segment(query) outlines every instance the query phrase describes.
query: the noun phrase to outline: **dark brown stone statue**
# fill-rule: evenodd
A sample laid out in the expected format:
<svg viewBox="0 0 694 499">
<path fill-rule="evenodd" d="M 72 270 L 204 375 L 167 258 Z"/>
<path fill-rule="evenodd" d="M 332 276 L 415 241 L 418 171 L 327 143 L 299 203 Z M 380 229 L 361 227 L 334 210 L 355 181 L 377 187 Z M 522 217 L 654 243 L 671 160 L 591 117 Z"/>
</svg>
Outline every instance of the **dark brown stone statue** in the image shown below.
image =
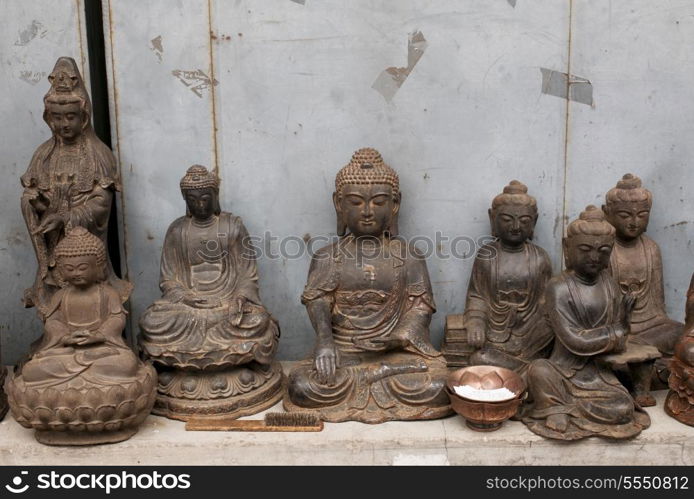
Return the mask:
<svg viewBox="0 0 694 499">
<path fill-rule="evenodd" d="M 52 445 L 87 445 L 122 441 L 133 435 L 153 406 L 156 386 L 156 373 L 152 366 L 141 362 L 123 340 L 126 313 L 119 293 L 107 281 L 107 255 L 102 241 L 82 226 L 69 231 L 54 248 L 53 254 L 56 261 L 55 277 L 60 288 L 53 296 L 46 312 L 45 331 L 33 353 L 8 384 L 9 403 L 15 418 L 22 426 L 36 429 L 35 436 L 39 442 Z"/>
<path fill-rule="evenodd" d="M 162 252 L 160 283 L 163 296 L 149 307 L 140 319 L 140 344 L 145 355 L 153 361 L 159 373 L 159 384 L 154 413 L 175 419 L 186 420 L 192 416 L 223 415 L 239 417 L 256 413 L 273 405 L 281 399 L 283 378 L 281 366 L 273 360 L 280 333 L 277 323 L 263 306 L 259 294 L 256 264 L 246 229 L 240 217 L 221 211 L 219 201 L 219 178 L 204 167 L 196 165 L 189 168 L 180 185 L 187 208 L 187 214 L 173 222 L 167 231 Z"/>
<path fill-rule="evenodd" d="M 664 408 L 668 414 L 682 423 L 694 426 L 694 277 L 693 275 L 687 295 L 685 327 L 685 332 L 680 341 L 675 348 L 675 353 L 670 364 L 669 391 Z"/>
<path fill-rule="evenodd" d="M 53 296 L 60 288 L 55 272 L 55 247 L 71 227 L 84 226 L 106 245 L 107 230 L 113 195 L 120 187 L 116 161 L 111 151 L 96 135 L 91 124 L 91 103 L 75 61 L 71 58 L 61 56 L 49 77 L 51 87 L 45 97 L 43 118 L 54 135 L 36 149 L 26 173 L 20 178 L 24 189 L 21 201 L 22 211 L 38 261 L 38 271 L 33 286 L 25 291 L 23 300 L 26 307 L 36 307 L 40 317 L 45 320 Z M 115 277 L 110 261 L 106 260 L 107 280 L 124 303 L 129 296 L 132 285 Z"/>
<path fill-rule="evenodd" d="M 615 236 L 615 229 L 605 220 L 602 211 L 593 206 L 588 206 L 578 219 L 569 225 L 563 243 L 567 270 L 560 275 L 551 279 L 546 289 L 546 305 L 550 324 L 556 336 L 552 353 L 549 359 L 539 359 L 532 362 L 527 374 L 531 403 L 524 408 L 521 418 L 531 431 L 544 437 L 563 440 L 574 440 L 592 436 L 616 439 L 633 437 L 650 425 L 650 420 L 602 359 L 604 355 L 623 352 L 627 347 L 630 314 L 636 298 L 631 294 L 624 295 L 607 271 Z"/>
<path fill-rule="evenodd" d="M 606 196 L 606 203 L 603 207 L 607 220 L 616 228 L 616 240 L 610 261 L 609 269 L 624 294 L 631 293 L 637 298 L 631 315 L 630 340 L 633 344 L 651 345 L 657 348 L 663 357 L 655 362 L 655 373 L 660 381 L 667 383 L 669 372 L 667 366 L 674 352 L 674 348 L 682 334 L 683 324 L 668 318 L 665 309 L 662 259 L 658 245 L 645 234 L 652 205 L 652 193 L 641 186 L 641 179 L 631 174 L 626 174 Z M 642 390 L 647 393 L 650 386 L 649 371 L 644 367 L 640 373 L 630 369 L 630 376 L 633 384 L 643 386 Z M 639 400 L 642 406 L 655 405 L 655 400 L 650 395 Z"/>
<path fill-rule="evenodd" d="M 551 264 L 548 255 L 542 248 L 530 242 L 538 216 L 536 200 L 527 194 L 527 187 L 514 179 L 493 201 L 489 214 L 493 235 L 497 240 L 480 248 L 474 263 L 468 287 L 464 315 L 448 316 L 443 351 L 449 366 L 492 365 L 504 367 L 524 375 L 531 360 L 547 357 L 554 336 L 546 321 L 543 304 L 545 287 L 552 274 Z"/>
<path fill-rule="evenodd" d="M 350 420 L 375 423 L 393 420 L 433 419 L 451 414 L 450 401 L 444 388 L 448 370 L 441 355 L 429 341 L 429 324 L 435 309 L 426 263 L 413 249 L 397 237 L 401 195 L 397 173 L 384 163 L 377 150 L 366 148 L 355 152 L 350 163 L 337 173 L 333 198 L 336 211 L 339 241 L 315 252 L 302 298 L 317 336 L 314 358 L 301 362 L 290 374 L 284 405 L 288 411 L 316 410 L 323 420 L 336 422 Z"/>
</svg>

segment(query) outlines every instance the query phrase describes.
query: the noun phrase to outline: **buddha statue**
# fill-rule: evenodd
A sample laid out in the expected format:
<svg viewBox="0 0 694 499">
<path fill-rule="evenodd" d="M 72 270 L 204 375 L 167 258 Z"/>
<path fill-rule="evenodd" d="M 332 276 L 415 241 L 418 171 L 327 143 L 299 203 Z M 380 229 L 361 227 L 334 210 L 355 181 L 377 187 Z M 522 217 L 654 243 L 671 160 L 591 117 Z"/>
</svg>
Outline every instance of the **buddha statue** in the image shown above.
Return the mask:
<svg viewBox="0 0 694 499">
<path fill-rule="evenodd" d="M 606 196 L 606 203 L 603 207 L 607 220 L 616 230 L 616 240 L 610 261 L 609 270 L 623 293 L 631 293 L 635 295 L 636 301 L 631 317 L 630 333 L 632 342 L 655 346 L 662 353 L 662 358 L 655 363 L 654 377 L 662 383 L 667 383 L 669 372 L 667 366 L 683 330 L 683 324 L 672 320 L 667 315 L 665 309 L 662 258 L 657 244 L 645 234 L 648 225 L 652 202 L 652 193 L 641 186 L 641 179 L 631 174 L 626 174 Z"/>
<path fill-rule="evenodd" d="M 23 427 L 34 428 L 38 442 L 51 445 L 85 445 L 118 442 L 131 437 L 149 413 L 154 403 L 157 374 L 151 365 L 143 363 L 125 343 L 123 337 L 126 313 L 119 293 L 107 281 L 107 254 L 101 239 L 83 227 L 75 227 L 68 232 L 56 246 L 53 253 L 56 260 L 56 277 L 60 288 L 53 296 L 47 309 L 44 333 L 32 354 L 8 384 L 9 403 L 14 417 Z"/>
<path fill-rule="evenodd" d="M 531 242 L 538 215 L 536 200 L 527 194 L 527 187 L 514 179 L 494 198 L 489 214 L 492 231 L 495 241 L 480 248 L 475 259 L 468 287 L 464 314 L 447 317 L 446 333 L 442 350 L 450 366 L 491 365 L 505 367 L 524 375 L 531 361 L 548 356 L 554 336 L 546 321 L 543 304 L 545 287 L 553 272 L 547 252 Z"/>
<path fill-rule="evenodd" d="M 650 425 L 650 418 L 635 401 L 601 357 L 608 354 L 624 352 L 627 347 L 630 317 L 635 301 L 634 295 L 621 293 L 619 287 L 607 271 L 616 231 L 605 219 L 603 212 L 594 206 L 589 206 L 568 227 L 563 243 L 566 271 L 550 280 L 546 290 L 546 308 L 550 324 L 556 336 L 552 353 L 548 359 L 536 359 L 530 365 L 527 375 L 530 403 L 523 408 L 521 418 L 531 431 L 544 437 L 563 440 L 575 440 L 592 436 L 620 439 L 633 437 Z"/>
<path fill-rule="evenodd" d="M 21 178 L 24 189 L 21 201 L 21 208 L 38 261 L 38 268 L 34 284 L 24 292 L 23 302 L 26 307 L 35 307 L 43 321 L 50 307 L 52 295 L 60 289 L 55 273 L 55 247 L 71 227 L 84 227 L 99 238 L 106 247 L 109 218 L 114 192 L 121 189 L 115 158 L 112 152 L 96 135 L 91 124 L 91 103 L 75 61 L 71 58 L 60 57 L 48 79 L 52 86 L 44 98 L 43 119 L 51 129 L 52 137 L 37 148 L 26 172 Z M 132 289 L 130 283 L 116 277 L 109 259 L 106 260 L 107 282 L 118 292 L 122 302 L 127 300 Z"/>
<path fill-rule="evenodd" d="M 379 152 L 369 147 L 355 151 L 350 162 L 336 176 L 333 201 L 337 216 L 338 241 L 317 251 L 312 259 L 307 282 L 302 298 L 317 337 L 313 358 L 303 361 L 290 372 L 284 406 L 287 411 L 316 411 L 323 420 L 337 422 L 350 420 L 368 423 L 379 423 L 390 420 L 434 419 L 451 414 L 450 401 L 445 391 L 446 365 L 440 353 L 429 342 L 429 325 L 435 306 L 425 260 L 398 236 L 398 217 L 401 195 L 397 173 L 384 162 Z"/>
<path fill-rule="evenodd" d="M 675 352 L 670 364 L 669 391 L 664 408 L 668 414 L 682 423 L 694 426 L 694 275 L 693 275 L 687 294 L 684 334 L 675 348 Z"/>
<path fill-rule="evenodd" d="M 179 184 L 187 207 L 186 215 L 177 219 L 168 227 L 163 246 L 160 271 L 160 286 L 163 296 L 146 309 L 139 322 L 140 330 L 139 341 L 144 355 L 153 361 L 159 375 L 157 398 L 153 412 L 173 419 L 186 420 L 192 416 L 243 416 L 256 413 L 272 406 L 281 399 L 283 376 L 280 364 L 273 360 L 280 334 L 278 323 L 263 306 L 260 298 L 255 254 L 249 244 L 249 235 L 240 217 L 221 211 L 219 200 L 219 178 L 199 164 L 189 168 Z"/>
</svg>

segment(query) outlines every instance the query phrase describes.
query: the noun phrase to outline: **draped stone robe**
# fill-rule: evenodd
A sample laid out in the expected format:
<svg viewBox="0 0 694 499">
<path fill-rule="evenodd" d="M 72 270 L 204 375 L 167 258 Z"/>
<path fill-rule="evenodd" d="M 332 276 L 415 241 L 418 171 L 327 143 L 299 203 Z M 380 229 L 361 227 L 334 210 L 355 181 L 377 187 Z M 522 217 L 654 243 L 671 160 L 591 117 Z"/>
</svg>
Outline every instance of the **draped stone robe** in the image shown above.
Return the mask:
<svg viewBox="0 0 694 499">
<path fill-rule="evenodd" d="M 318 378 L 311 359 L 302 362 L 290 375 L 285 406 L 291 410 L 311 409 L 319 410 L 323 419 L 330 421 L 356 420 L 371 423 L 395 419 L 424 419 L 440 417 L 450 412 L 448 397 L 443 388 L 447 372 L 440 353 L 434 349 L 429 340 L 429 325 L 435 306 L 425 261 L 398 240 L 387 240 L 383 249 L 384 259 L 383 264 L 363 265 L 367 280 L 370 272 L 377 272 L 379 284 L 354 287 L 353 276 L 362 271 L 352 258 L 346 257 L 355 238 L 349 235 L 336 244 L 319 250 L 313 258 L 302 300 L 305 305 L 316 300 L 323 300 L 330 305 L 333 338 L 340 355 L 335 384 L 322 383 Z"/>
<path fill-rule="evenodd" d="M 149 307 L 140 319 L 140 343 L 146 355 L 155 362 L 175 368 L 199 370 L 226 368 L 254 361 L 266 365 L 271 364 L 279 336 L 279 326 L 262 305 L 259 294 L 256 262 L 248 243 L 248 233 L 240 218 L 223 211 L 217 218 L 216 227 L 210 228 L 217 238 L 201 248 L 196 241 L 191 240 L 194 221 L 192 217 L 181 217 L 171 224 L 165 237 L 160 270 L 160 286 L 163 296 Z M 220 301 L 219 306 L 208 308 L 195 307 L 183 302 L 185 295 Z M 239 312 L 236 301 L 240 296 L 246 300 L 240 324 L 233 324 Z M 209 255 L 205 248 L 214 248 Z"/>
<path fill-rule="evenodd" d="M 613 277 L 619 285 L 622 293 L 631 292 L 636 295 L 636 302 L 631 315 L 631 340 L 635 342 L 654 346 L 667 357 L 672 356 L 675 345 L 683 333 L 683 324 L 672 320 L 666 314 L 665 307 L 662 258 L 658 245 L 643 233 L 636 241 L 636 245 L 632 248 L 627 249 L 616 242 L 611 254 L 609 270 Z M 640 258 L 636 259 L 626 257 L 627 251 L 638 254 Z"/>
<path fill-rule="evenodd" d="M 477 319 L 483 321 L 486 325 L 485 345 L 471 356 L 470 365 L 498 365 L 524 373 L 530 361 L 547 355 L 549 347 L 553 339 L 553 334 L 546 321 L 544 306 L 544 291 L 552 272 L 549 258 L 543 249 L 529 242 L 524 243 L 522 252 L 526 257 L 527 265 L 514 275 L 505 275 L 500 268 L 500 264 L 505 255 L 500 242 L 497 241 L 480 249 L 474 263 L 468 287 L 464 317 L 464 322 Z M 507 280 L 515 281 L 511 285 L 507 284 Z"/>
<path fill-rule="evenodd" d="M 600 362 L 600 355 L 612 352 L 619 343 L 618 337 L 627 333 L 618 320 L 622 313 L 622 296 L 616 284 L 604 270 L 592 286 L 585 284 L 567 271 L 549 281 L 546 294 L 547 310 L 551 326 L 556 336 L 553 351 L 549 359 L 539 359 L 532 362 L 528 372 L 528 383 L 532 401 L 523 411 L 523 421 L 534 432 L 548 438 L 572 440 L 596 435 L 611 438 L 627 438 L 635 435 L 651 424 L 648 415 L 639 408 L 608 366 Z M 569 417 L 570 424 L 566 432 L 559 432 L 546 426 L 544 422 L 550 415 L 563 414 Z"/>
</svg>

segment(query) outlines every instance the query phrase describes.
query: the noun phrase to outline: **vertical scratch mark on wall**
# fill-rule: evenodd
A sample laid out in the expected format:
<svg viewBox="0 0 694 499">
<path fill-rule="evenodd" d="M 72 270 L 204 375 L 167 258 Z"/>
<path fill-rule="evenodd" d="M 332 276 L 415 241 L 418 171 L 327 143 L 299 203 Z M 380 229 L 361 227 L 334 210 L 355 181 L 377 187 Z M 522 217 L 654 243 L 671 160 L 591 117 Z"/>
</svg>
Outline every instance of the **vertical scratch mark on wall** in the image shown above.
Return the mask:
<svg viewBox="0 0 694 499">
<path fill-rule="evenodd" d="M 111 71 L 111 84 L 113 96 L 113 111 L 112 128 L 115 140 L 115 148 L 114 152 L 116 156 L 118 166 L 121 173 L 121 182 L 123 182 L 122 168 L 121 139 L 118 86 L 117 85 L 116 59 L 114 52 L 115 40 L 113 22 L 113 12 L 111 0 L 107 2 L 108 12 L 109 46 Z M 124 279 L 129 280 L 129 254 L 128 247 L 129 239 L 127 226 L 126 206 L 124 194 L 125 186 L 117 194 L 120 200 L 120 209 L 121 211 L 119 219 L 122 225 L 123 239 L 122 247 L 123 255 L 121 262 Z M 134 321 L 133 314 L 128 313 L 127 318 L 130 335 L 128 339 L 132 347 L 134 347 L 136 334 L 133 324 Z M 125 305 L 130 309 L 129 305 Z"/>
<path fill-rule="evenodd" d="M 211 103 L 212 125 L 213 160 L 212 167 L 217 175 L 219 175 L 219 166 L 218 161 L 219 157 L 217 135 L 217 120 L 216 97 L 215 87 L 216 83 L 215 79 L 213 46 L 211 38 L 208 36 L 207 38 L 209 46 L 209 70 L 212 83 L 210 87 L 211 91 Z M 212 32 L 213 25 L 212 0 L 208 0 L 208 33 Z"/>
<path fill-rule="evenodd" d="M 84 6 L 80 4 L 82 4 L 81 0 L 75 0 L 75 9 L 77 20 L 78 35 L 80 56 L 80 63 L 82 75 L 84 80 L 88 80 L 88 74 L 86 66 L 86 58 L 83 43 L 82 37 L 83 29 L 81 21 L 81 14 L 83 11 Z M 89 84 L 89 88 L 91 91 L 91 80 Z"/>
<path fill-rule="evenodd" d="M 417 30 L 408 36 L 408 63 L 407 67 L 390 67 L 381 72 L 372 85 L 372 88 L 379 92 L 388 102 L 391 101 L 395 94 L 405 81 L 421 58 L 427 46 L 427 42 L 421 31 Z"/>
<path fill-rule="evenodd" d="M 567 188 L 568 163 L 569 139 L 569 126 L 571 100 L 567 97 L 565 109 L 565 129 L 564 146 L 563 189 L 562 193 L 563 197 L 562 208 L 562 238 L 566 235 L 568 203 Z M 572 39 L 573 0 L 568 0 L 569 4 L 568 29 L 567 56 L 567 69 L 566 74 L 571 75 Z M 570 77 L 566 78 L 566 95 L 570 96 Z M 563 243 L 560 247 L 560 262 L 564 262 Z"/>
</svg>

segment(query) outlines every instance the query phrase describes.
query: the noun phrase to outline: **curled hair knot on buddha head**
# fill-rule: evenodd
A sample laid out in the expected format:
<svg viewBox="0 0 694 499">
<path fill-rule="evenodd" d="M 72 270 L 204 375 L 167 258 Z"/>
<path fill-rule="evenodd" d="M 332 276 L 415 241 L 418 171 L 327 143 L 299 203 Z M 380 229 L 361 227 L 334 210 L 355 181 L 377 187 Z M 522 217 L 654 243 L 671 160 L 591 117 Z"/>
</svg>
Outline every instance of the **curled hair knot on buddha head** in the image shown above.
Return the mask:
<svg viewBox="0 0 694 499">
<path fill-rule="evenodd" d="M 219 193 L 220 179 L 214 171 L 209 171 L 205 166 L 195 164 L 189 167 L 180 182 L 180 189 L 183 197 L 185 200 L 187 191 L 207 189 L 211 189 L 215 195 L 215 207 L 214 211 L 217 216 L 221 213 L 221 208 L 219 202 Z M 189 210 L 187 210 L 187 216 L 191 216 Z"/>
<path fill-rule="evenodd" d="M 609 206 L 612 204 L 622 202 L 647 202 L 649 207 L 652 205 L 652 194 L 649 190 L 642 187 L 641 179 L 637 176 L 630 173 L 626 173 L 614 188 L 610 189 L 606 195 L 606 205 Z"/>
<path fill-rule="evenodd" d="M 605 215 L 601 209 L 593 205 L 589 205 L 579 216 L 579 218 L 570 223 L 567 229 L 567 237 L 581 235 L 604 236 L 614 236 L 616 232 L 615 228 L 606 220 Z"/>
<path fill-rule="evenodd" d="M 493 211 L 504 205 L 523 205 L 531 207 L 537 214 L 537 203 L 535 198 L 527 194 L 528 190 L 527 186 L 518 180 L 512 180 L 508 185 L 504 187 L 503 191 L 494 198 L 492 202 L 492 209 Z"/>
<path fill-rule="evenodd" d="M 380 184 L 389 185 L 392 189 L 393 201 L 399 204 L 401 195 L 399 187 L 399 177 L 396 171 L 384 162 L 380 152 L 373 148 L 366 147 L 354 152 L 349 163 L 338 171 L 335 180 L 335 187 L 334 200 L 337 211 L 337 234 L 341 236 L 346 233 L 346 227 L 338 207 L 343 188 L 347 185 L 375 185 Z M 397 212 L 392 218 L 386 232 L 389 236 L 394 237 L 398 235 Z"/>
<path fill-rule="evenodd" d="M 104 244 L 99 237 L 91 233 L 84 227 L 79 226 L 69 230 L 65 236 L 56 246 L 54 252 L 54 256 L 58 264 L 64 258 L 88 256 L 94 256 L 96 259 L 96 263 L 101 271 L 101 280 L 105 279 L 106 273 L 107 252 Z"/>
</svg>

